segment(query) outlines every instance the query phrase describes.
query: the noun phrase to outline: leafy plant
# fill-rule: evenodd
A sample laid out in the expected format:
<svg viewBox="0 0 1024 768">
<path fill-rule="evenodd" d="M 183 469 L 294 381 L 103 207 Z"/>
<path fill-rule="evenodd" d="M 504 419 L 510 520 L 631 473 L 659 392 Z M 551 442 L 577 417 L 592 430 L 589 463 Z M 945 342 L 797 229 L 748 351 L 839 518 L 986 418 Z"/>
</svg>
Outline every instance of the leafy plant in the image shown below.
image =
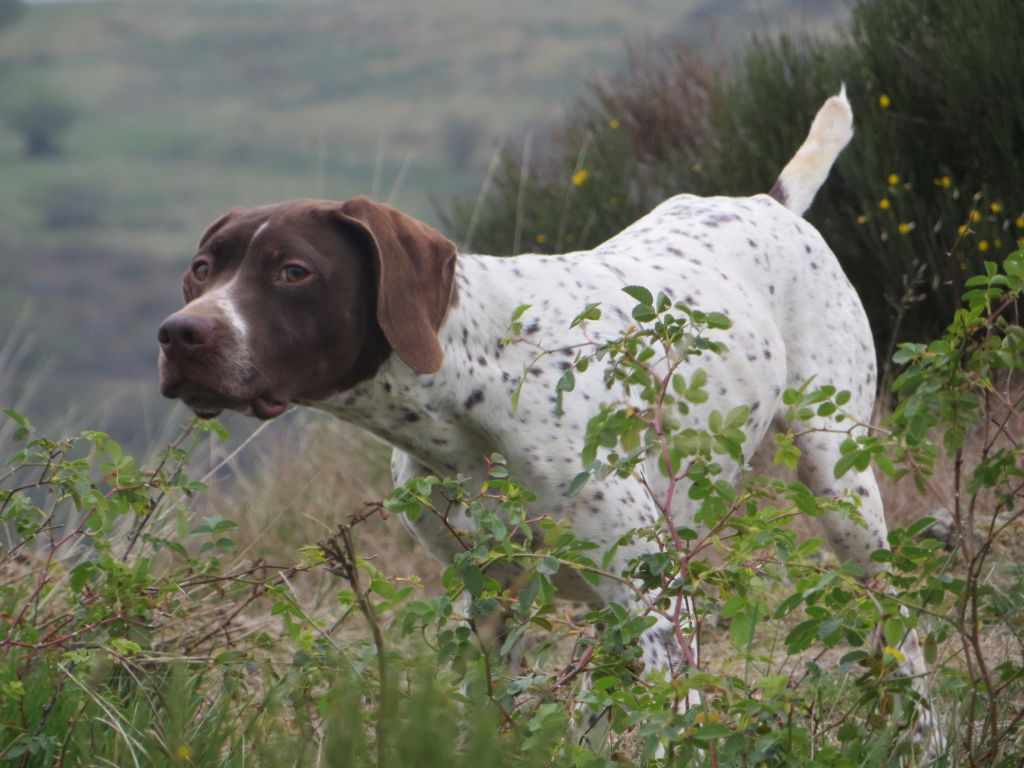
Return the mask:
<svg viewBox="0 0 1024 768">
<path fill-rule="evenodd" d="M 739 490 L 718 481 L 718 457 L 742 456 L 743 409 L 712 416 L 706 430 L 677 430 L 674 417 L 706 399 L 701 371 L 682 362 L 719 352 L 729 324 L 725 316 L 701 314 L 637 286 L 625 289 L 634 300 L 634 330 L 582 352 L 555 389 L 561 398 L 573 396 L 573 374 L 601 364 L 608 384 L 629 389 L 645 406 L 606 403 L 591 421 L 574 492 L 596 477 L 635 473 L 642 457 L 660 454 L 670 494 L 679 482 L 700 502 L 699 531 L 677 524 L 664 497 L 656 498 L 663 519 L 615 544 L 642 537 L 658 543 L 622 573 L 609 571 L 609 553 L 579 539 L 560 521 L 529 516 L 530 495 L 511 477 L 503 458 L 491 456 L 489 477 L 478 492 L 439 477 L 415 478 L 370 511 L 437 516 L 449 525 L 457 508 L 473 522 L 472 530 L 452 529 L 463 550 L 443 575 L 444 597 L 420 601 L 410 589 L 383 585 L 380 572 L 354 558 L 355 545 L 327 550 L 335 563 L 354 562 L 371 576 L 364 601 L 347 596 L 377 626 L 394 609 L 393 627 L 426 641 L 440 670 L 482 696 L 497 714 L 498 729 L 527 744 L 546 723 L 560 763 L 597 766 L 627 754 L 633 763 L 836 766 L 904 763 L 929 754 L 942 764 L 1009 765 L 1017 761 L 1021 706 L 1020 641 L 1012 618 L 1021 572 L 1000 558 L 1018 521 L 1013 502 L 1021 491 L 1020 449 L 1009 428 L 1020 405 L 1012 375 L 1022 366 L 1020 326 L 1007 320 L 1024 286 L 1024 252 L 1016 252 L 1004 265 L 968 281 L 967 303 L 946 336 L 930 345 L 904 346 L 897 357 L 907 368 L 894 385 L 901 402 L 885 427 L 846 442 L 835 474 L 874 463 L 888 475 L 913 477 L 926 489 L 948 496 L 933 471 L 948 450 L 955 526 L 972 541 L 954 554 L 921 535 L 934 521 L 926 517 L 890 532 L 889 547 L 872 555 L 887 570 L 870 580 L 854 566 L 823 567 L 817 539 L 801 540 L 790 524 L 794 516 L 834 513 L 858 517 L 856 497 L 816 498 L 800 482 L 749 476 Z M 699 662 L 691 657 L 668 678 L 638 669 L 637 641 L 657 616 L 683 636 L 714 637 L 714 624 L 727 626 L 727 643 Z M 615 604 L 563 617 L 554 601 L 557 578 L 569 570 L 586 580 L 623 579 L 643 595 L 658 595 L 639 616 Z M 784 393 L 795 421 L 826 413 L 840 421 L 849 393 L 824 385 Z M 605 713 L 612 729 L 609 744 L 593 743 L 572 729 L 583 712 Z M 905 673 L 912 632 L 930 666 L 924 686 Z M 928 754 L 916 724 L 934 712 L 945 746 Z M 800 454 L 789 434 L 779 436 L 776 461 L 792 466 Z M 980 457 L 968 458 L 964 448 L 986 423 Z M 510 669 L 501 664 L 526 639 L 526 657 Z M 692 689 L 701 692 L 701 703 L 676 711 Z M 378 646 L 378 662 L 394 663 L 395 649 Z M 589 306 L 573 322 L 598 319 L 600 307 Z M 1014 648 L 992 649 L 993 632 Z M 512 324 L 514 334 L 528 308 L 520 308 Z M 340 572 L 356 585 L 351 565 Z M 834 647 L 838 660 L 820 662 Z M 349 542 L 352 528 L 338 533 Z"/>
<path fill-rule="evenodd" d="M 575 377 L 596 365 L 609 386 L 609 397 L 590 421 L 573 492 L 613 475 L 637 475 L 647 485 L 661 517 L 604 548 L 580 539 L 566 522 L 533 513 L 535 498 L 501 456 L 490 456 L 486 481 L 474 489 L 458 478 L 413 478 L 285 568 L 233 559 L 235 521 L 214 515 L 193 520 L 188 498 L 205 491 L 187 472 L 191 449 L 218 425 L 196 421 L 146 470 L 107 435 L 93 431 L 55 441 L 38 435 L 20 413 L 8 411 L 19 447 L 5 465 L 0 505 L 6 536 L 0 560 L 0 755 L 15 764 L 293 765 L 344 758 L 346 766 L 575 765 L 859 766 L 922 763 L 927 753 L 916 728 L 924 712 L 934 711 L 947 744 L 935 756 L 937 765 L 1010 766 L 1018 763 L 1024 718 L 1019 546 L 1023 451 L 1018 435 L 1024 335 L 1014 317 L 1024 286 L 1024 250 L 966 281 L 965 302 L 942 338 L 898 350 L 897 406 L 884 425 L 846 440 L 835 474 L 875 463 L 884 473 L 916 483 L 924 497 L 941 500 L 958 535 L 953 552 L 922 536 L 930 517 L 890 531 L 889 547 L 872 555 L 887 569 L 871 579 L 851 565 L 823 563 L 819 540 L 800 537 L 791 524 L 795 516 L 858 515 L 858 496 L 817 498 L 799 481 L 747 474 L 738 488 L 722 481 L 722 462 L 744 457 L 745 408 L 712 413 L 705 426 L 680 426 L 710 399 L 699 362 L 729 344 L 729 320 L 631 285 L 633 327 L 618 338 L 583 346 L 555 389 L 561 400 L 575 396 Z M 358 537 L 367 520 L 395 515 L 434 516 L 448 525 L 459 551 L 442 574 L 440 592 L 386 574 L 380 564 L 361 555 Z M 557 602 L 558 584 L 569 576 L 587 583 L 613 579 L 634 593 L 639 610 L 614 604 L 572 610 Z M 814 381 L 782 396 L 796 424 L 824 414 L 843 425 L 848 393 Z M 681 650 L 696 636 L 705 650 L 700 657 L 685 651 L 664 670 L 642 669 L 639 640 L 656 622 L 678 637 Z M 310 613 L 290 585 L 300 573 L 330 572 L 343 581 L 330 613 Z M 913 632 L 931 668 L 920 681 L 905 674 Z M 674 517 L 671 495 L 685 492 L 699 504 L 694 527 Z M 613 551 L 644 539 L 648 544 L 623 572 L 612 568 Z M 793 434 L 778 437 L 776 462 L 792 467 L 800 456 Z M 638 474 L 641 459 L 659 456 L 663 485 Z M 598 320 L 601 307 L 583 307 L 576 324 Z M 525 315 L 523 307 L 512 322 L 512 344 Z"/>
</svg>

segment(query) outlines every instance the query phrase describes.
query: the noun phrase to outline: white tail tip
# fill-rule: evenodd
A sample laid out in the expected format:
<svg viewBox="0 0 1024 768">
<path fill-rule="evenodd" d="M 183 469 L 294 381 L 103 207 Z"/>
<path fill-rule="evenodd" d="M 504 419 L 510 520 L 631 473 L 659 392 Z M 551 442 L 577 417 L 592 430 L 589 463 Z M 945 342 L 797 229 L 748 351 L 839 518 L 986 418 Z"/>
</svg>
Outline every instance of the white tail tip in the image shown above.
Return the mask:
<svg viewBox="0 0 1024 768">
<path fill-rule="evenodd" d="M 825 181 L 834 162 L 853 136 L 852 109 L 848 100 L 844 82 L 838 94 L 827 99 L 815 116 L 806 139 L 780 174 L 769 194 L 779 202 L 799 215 L 803 215 L 810 206 L 817 192 Z"/>
</svg>

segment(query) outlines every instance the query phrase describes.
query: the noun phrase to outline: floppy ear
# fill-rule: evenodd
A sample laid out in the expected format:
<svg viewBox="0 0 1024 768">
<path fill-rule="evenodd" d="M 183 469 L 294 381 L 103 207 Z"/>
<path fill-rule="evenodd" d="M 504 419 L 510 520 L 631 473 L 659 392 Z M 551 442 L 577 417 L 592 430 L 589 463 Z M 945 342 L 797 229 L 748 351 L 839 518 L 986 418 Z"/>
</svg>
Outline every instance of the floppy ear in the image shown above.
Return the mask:
<svg viewBox="0 0 1024 768">
<path fill-rule="evenodd" d="M 437 334 L 452 301 L 456 260 L 456 246 L 435 229 L 387 205 L 359 197 L 341 204 L 339 214 L 342 220 L 363 233 L 375 260 L 378 277 L 376 310 L 378 322 L 389 344 L 401 360 L 418 373 L 433 373 L 440 369 L 443 357 Z"/>
</svg>

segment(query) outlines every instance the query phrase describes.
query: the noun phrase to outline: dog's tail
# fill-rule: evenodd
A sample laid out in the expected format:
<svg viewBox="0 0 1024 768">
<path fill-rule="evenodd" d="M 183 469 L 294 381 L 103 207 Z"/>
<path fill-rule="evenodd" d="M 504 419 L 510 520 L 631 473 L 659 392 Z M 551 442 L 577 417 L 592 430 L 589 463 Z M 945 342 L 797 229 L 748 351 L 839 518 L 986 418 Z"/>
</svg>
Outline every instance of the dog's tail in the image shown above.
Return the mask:
<svg viewBox="0 0 1024 768">
<path fill-rule="evenodd" d="M 776 200 L 797 214 L 802 215 L 810 206 L 817 192 L 826 179 L 831 168 L 838 156 L 853 136 L 852 119 L 852 110 L 843 84 L 838 94 L 827 99 L 813 120 L 807 138 L 780 174 L 769 193 Z"/>
</svg>

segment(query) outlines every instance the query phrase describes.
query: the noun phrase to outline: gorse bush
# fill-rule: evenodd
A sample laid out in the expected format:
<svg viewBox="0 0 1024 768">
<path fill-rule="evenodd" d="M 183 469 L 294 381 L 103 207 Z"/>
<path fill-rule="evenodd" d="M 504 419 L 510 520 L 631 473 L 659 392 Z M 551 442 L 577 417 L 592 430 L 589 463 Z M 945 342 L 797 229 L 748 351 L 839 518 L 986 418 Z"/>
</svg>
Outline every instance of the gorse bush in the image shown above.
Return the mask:
<svg viewBox="0 0 1024 768">
<path fill-rule="evenodd" d="M 851 28 L 836 38 L 787 37 L 754 39 L 732 67 L 712 76 L 710 64 L 688 55 L 680 45 L 665 41 L 635 51 L 621 76 L 593 85 L 593 97 L 570 113 L 550 138 L 546 152 L 531 150 L 505 156 L 486 194 L 475 204 L 456 204 L 447 216 L 450 230 L 476 250 L 495 253 L 555 252 L 593 247 L 672 194 L 753 194 L 767 191 L 797 147 L 821 101 L 845 82 L 854 107 L 856 134 L 808 216 L 837 254 L 867 309 L 883 364 L 898 341 L 930 339 L 941 333 L 958 300 L 963 277 L 979 272 L 984 259 L 1003 258 L 1024 234 L 1024 200 L 1019 181 L 1024 170 L 1024 95 L 1018 85 L 1024 33 L 1024 6 L 1014 0 L 945 3 L 932 0 L 862 0 L 854 7 Z"/>
<path fill-rule="evenodd" d="M 0 756 L 12 764 L 465 766 L 605 765 L 849 766 L 921 763 L 924 745 L 913 736 L 921 711 L 933 706 L 946 741 L 938 765 L 1010 766 L 1019 764 L 1024 716 L 1024 648 L 1018 630 L 1024 575 L 1018 564 L 1023 457 L 1018 431 L 1024 336 L 1012 316 L 1024 287 L 1024 250 L 966 281 L 965 301 L 942 338 L 898 350 L 897 408 L 886 424 L 865 435 L 841 414 L 849 395 L 820 381 L 783 395 L 796 424 L 825 414 L 851 429 L 835 474 L 874 463 L 888 475 L 911 477 L 925 493 L 922 504 L 947 506 L 959 543 L 953 553 L 919 536 L 930 518 L 890 532 L 890 548 L 873 554 L 888 569 L 871 580 L 853 566 L 826 567 L 816 539 L 801 539 L 789 524 L 796 515 L 858 515 L 858 496 L 817 498 L 798 481 L 749 475 L 738 488 L 719 481 L 722 457 L 742 457 L 746 408 L 713 414 L 704 429 L 679 429 L 676 417 L 709 398 L 698 363 L 729 345 L 729 320 L 630 286 L 635 326 L 620 338 L 583 348 L 555 388 L 559 398 L 573 398 L 575 373 L 599 365 L 610 385 L 627 386 L 643 405 L 607 401 L 591 419 L 573 492 L 609 473 L 634 474 L 642 457 L 656 452 L 669 483 L 699 502 L 698 529 L 682 526 L 661 498 L 661 518 L 611 546 L 644 537 L 658 543 L 621 573 L 609 571 L 610 551 L 578 538 L 564 521 L 531 515 L 532 496 L 501 456 L 491 456 L 487 480 L 476 488 L 459 479 L 418 477 L 363 510 L 287 568 L 234 561 L 231 519 L 191 517 L 188 497 L 205 492 L 187 473 L 190 450 L 210 423 L 191 424 L 151 469 L 142 469 L 107 436 L 93 431 L 60 441 L 41 437 L 14 411 L 19 448 L 6 463 L 0 500 L 6 538 L 0 558 Z M 371 516 L 436 515 L 448 521 L 454 508 L 466 511 L 473 530 L 451 530 L 462 549 L 442 575 L 440 593 L 388 575 L 360 554 L 359 531 Z M 583 580 L 614 579 L 651 598 L 639 614 L 615 605 L 571 611 L 555 601 L 555 582 L 570 573 Z M 642 669 L 637 639 L 657 619 L 683 638 L 699 637 L 703 656 L 676 660 L 669 676 Z M 329 572 L 342 581 L 330 612 L 310 613 L 290 586 L 305 571 Z M 899 672 L 913 630 L 932 669 L 918 682 Z M 792 467 L 799 453 L 791 433 L 777 439 L 776 461 Z M 515 343 L 529 310 L 510 320 L 510 343 Z M 580 308 L 579 325 L 600 315 L 598 305 Z"/>
</svg>

